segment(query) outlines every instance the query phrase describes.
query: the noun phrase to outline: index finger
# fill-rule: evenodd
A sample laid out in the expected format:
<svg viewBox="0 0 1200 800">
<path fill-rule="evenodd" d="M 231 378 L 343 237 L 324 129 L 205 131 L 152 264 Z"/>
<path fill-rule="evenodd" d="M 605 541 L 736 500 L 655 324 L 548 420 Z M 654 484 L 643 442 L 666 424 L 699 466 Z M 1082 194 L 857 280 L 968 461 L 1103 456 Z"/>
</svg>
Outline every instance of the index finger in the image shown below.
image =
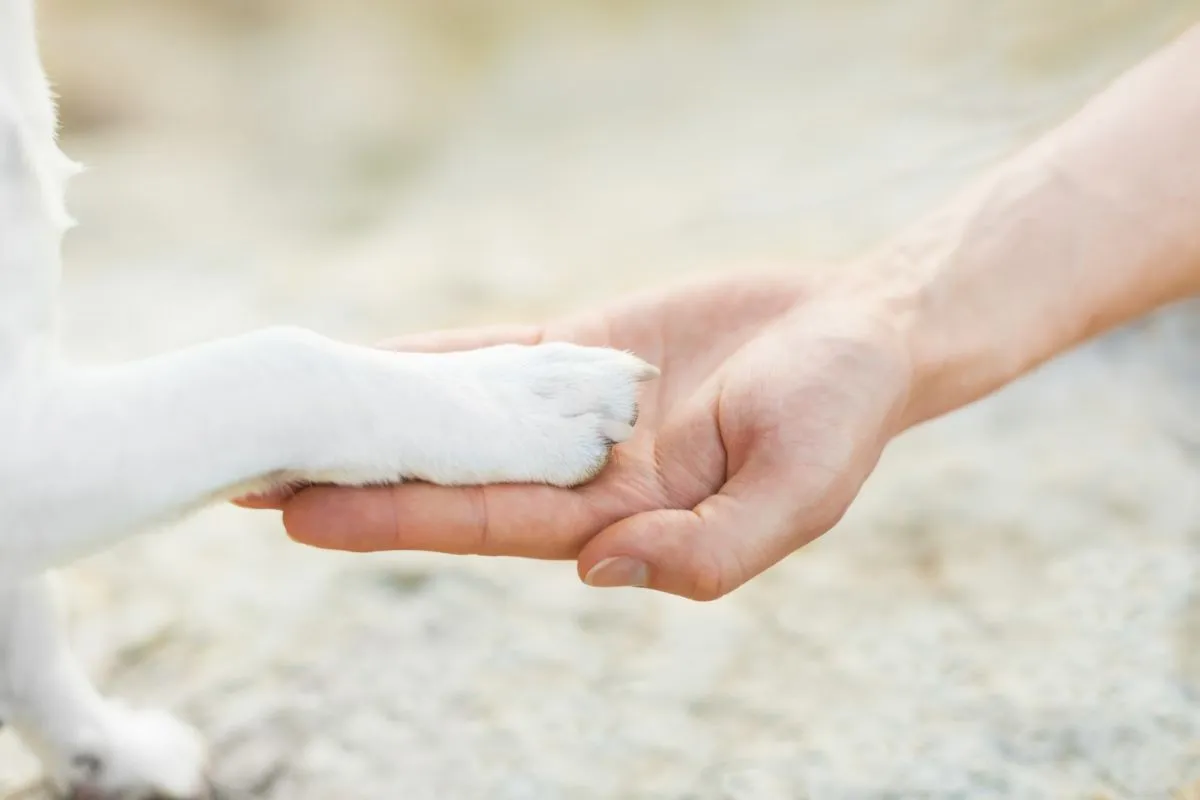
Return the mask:
<svg viewBox="0 0 1200 800">
<path fill-rule="evenodd" d="M 495 325 L 486 327 L 455 329 L 418 333 L 388 339 L 378 344 L 379 348 L 402 351 L 436 353 L 469 350 L 504 344 L 536 345 L 545 339 L 545 329 L 532 325 Z"/>
<path fill-rule="evenodd" d="M 496 485 L 477 487 L 448 487 L 416 483 L 363 489 L 316 487 L 306 489 L 283 501 L 283 522 L 289 536 L 297 542 L 319 548 L 359 552 L 406 550 L 544 559 L 574 559 L 591 536 L 611 521 L 600 515 L 583 492 L 546 486 Z"/>
</svg>

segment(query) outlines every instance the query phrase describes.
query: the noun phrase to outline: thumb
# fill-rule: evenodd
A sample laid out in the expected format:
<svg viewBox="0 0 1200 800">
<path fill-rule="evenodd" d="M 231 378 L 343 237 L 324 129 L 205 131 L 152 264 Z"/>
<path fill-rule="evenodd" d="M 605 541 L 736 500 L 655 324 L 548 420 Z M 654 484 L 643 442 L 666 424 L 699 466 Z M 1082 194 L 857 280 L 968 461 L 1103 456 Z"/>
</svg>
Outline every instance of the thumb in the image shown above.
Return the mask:
<svg viewBox="0 0 1200 800">
<path fill-rule="evenodd" d="M 836 491 L 828 472 L 773 471 L 766 464 L 744 469 L 715 494 L 692 509 L 662 509 L 638 514 L 621 521 L 598 533 L 579 554 L 578 566 L 583 582 L 596 587 L 639 586 L 699 601 L 710 601 L 726 595 L 832 527 L 841 517 L 849 501 L 839 501 L 844 492 Z"/>
</svg>

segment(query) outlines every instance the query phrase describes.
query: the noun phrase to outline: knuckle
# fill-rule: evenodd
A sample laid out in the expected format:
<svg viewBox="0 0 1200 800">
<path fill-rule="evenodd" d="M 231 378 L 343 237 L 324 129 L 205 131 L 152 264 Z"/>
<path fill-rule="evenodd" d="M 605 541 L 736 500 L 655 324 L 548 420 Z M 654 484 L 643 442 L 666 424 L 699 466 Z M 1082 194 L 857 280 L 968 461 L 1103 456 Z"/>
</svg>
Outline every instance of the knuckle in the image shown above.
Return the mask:
<svg viewBox="0 0 1200 800">
<path fill-rule="evenodd" d="M 737 584 L 724 561 L 715 554 L 708 554 L 707 557 L 701 558 L 694 562 L 691 576 L 689 598 L 701 602 L 710 602 L 721 598 L 728 594 Z"/>
<path fill-rule="evenodd" d="M 471 521 L 470 530 L 473 531 L 472 542 L 467 549 L 474 555 L 491 555 L 494 539 L 494 518 L 490 508 L 488 494 L 485 487 L 467 487 L 471 503 Z"/>
</svg>

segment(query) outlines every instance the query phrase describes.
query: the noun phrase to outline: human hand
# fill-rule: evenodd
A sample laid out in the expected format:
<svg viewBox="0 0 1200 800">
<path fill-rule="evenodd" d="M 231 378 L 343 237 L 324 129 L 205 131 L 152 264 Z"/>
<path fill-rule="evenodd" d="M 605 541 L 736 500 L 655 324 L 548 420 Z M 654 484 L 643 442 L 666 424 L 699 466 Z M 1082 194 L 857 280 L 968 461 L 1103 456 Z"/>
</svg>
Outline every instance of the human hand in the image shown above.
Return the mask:
<svg viewBox="0 0 1200 800">
<path fill-rule="evenodd" d="M 318 547 L 357 551 L 405 549 L 552 559 L 577 558 L 580 575 L 592 586 L 638 585 L 703 601 L 722 596 L 829 529 L 841 516 L 901 423 L 910 380 L 904 345 L 869 303 L 860 303 L 834 277 L 789 275 L 730 278 L 646 295 L 541 328 L 501 328 L 417 336 L 391 343 L 402 350 L 461 350 L 501 343 L 559 340 L 627 349 L 660 367 L 663 377 L 646 385 L 634 437 L 615 449 L 613 461 L 593 482 L 574 490 L 520 485 L 450 488 L 415 483 L 383 488 L 310 487 L 289 496 L 243 500 L 243 505 L 283 508 L 285 527 L 295 540 Z"/>
<path fill-rule="evenodd" d="M 290 535 L 311 545 L 348 550 L 412 549 L 577 560 L 580 573 L 592 586 L 639 585 L 700 600 L 722 596 L 831 527 L 846 510 L 889 439 L 902 429 L 978 400 L 1068 348 L 1161 306 L 1200 293 L 1200 157 L 1200 91 L 1181 91 L 1178 77 L 1200 62 L 1199 25 L 1119 80 L 1061 126 L 985 175 L 974 186 L 861 262 L 832 274 L 734 278 L 645 296 L 545 327 L 449 333 L 403 340 L 397 347 L 432 350 L 466 349 L 509 341 L 564 340 L 629 349 L 662 369 L 662 378 L 643 387 L 642 421 L 597 480 L 573 490 L 521 485 L 457 489 L 416 484 L 368 490 L 309 488 L 291 497 L 258 499 L 254 504 L 282 508 Z"/>
</svg>

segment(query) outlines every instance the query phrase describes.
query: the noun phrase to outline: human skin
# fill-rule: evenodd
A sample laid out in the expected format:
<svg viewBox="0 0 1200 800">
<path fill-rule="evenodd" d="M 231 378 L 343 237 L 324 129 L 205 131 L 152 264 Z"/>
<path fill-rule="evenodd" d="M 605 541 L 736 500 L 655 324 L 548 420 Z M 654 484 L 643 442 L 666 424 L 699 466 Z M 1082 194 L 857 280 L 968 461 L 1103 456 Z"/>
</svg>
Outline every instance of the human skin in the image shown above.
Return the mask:
<svg viewBox="0 0 1200 800">
<path fill-rule="evenodd" d="M 561 340 L 629 349 L 662 369 L 662 378 L 645 386 L 635 436 L 615 449 L 612 462 L 593 482 L 573 490 L 535 486 L 440 487 L 418 484 L 366 489 L 318 488 L 243 500 L 243 505 L 280 509 L 291 537 L 312 546 L 355 551 L 404 549 L 550 559 L 576 559 L 580 576 L 591 586 L 641 586 L 702 601 L 722 597 L 832 527 L 848 508 L 888 443 L 904 430 L 982 398 L 1063 351 L 1160 306 L 1200 293 L 1200 25 L 1117 80 L 1070 119 L 985 175 L 960 195 L 877 250 L 840 269 L 792 270 L 696 282 L 630 297 L 603 309 L 538 326 L 457 331 L 407 338 L 388 346 L 420 350 L 456 350 L 498 343 Z"/>
</svg>

